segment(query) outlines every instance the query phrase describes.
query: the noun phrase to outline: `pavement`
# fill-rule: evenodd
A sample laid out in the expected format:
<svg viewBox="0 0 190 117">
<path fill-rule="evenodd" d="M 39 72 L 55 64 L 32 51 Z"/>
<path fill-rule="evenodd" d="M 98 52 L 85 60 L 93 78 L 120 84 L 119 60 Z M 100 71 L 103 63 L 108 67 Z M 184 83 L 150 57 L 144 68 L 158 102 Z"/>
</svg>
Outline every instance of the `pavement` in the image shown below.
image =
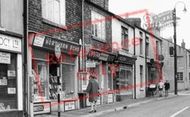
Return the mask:
<svg viewBox="0 0 190 117">
<path fill-rule="evenodd" d="M 149 97 L 138 99 L 128 99 L 120 102 L 116 102 L 114 103 L 101 105 L 97 106 L 97 112 L 95 113 L 89 113 L 90 108 L 88 108 L 76 110 L 71 111 L 67 112 L 61 112 L 61 117 L 92 117 L 104 115 L 104 114 L 109 113 L 120 111 L 128 109 L 144 104 L 156 101 L 156 100 L 160 100 L 169 99 L 174 97 L 178 97 L 172 93 L 171 94 L 170 92 L 168 97 L 159 97 L 157 96 L 153 97 Z M 34 117 L 57 117 L 57 112 L 52 112 L 51 115 L 38 115 Z M 180 93 L 183 94 L 185 93 Z"/>
</svg>

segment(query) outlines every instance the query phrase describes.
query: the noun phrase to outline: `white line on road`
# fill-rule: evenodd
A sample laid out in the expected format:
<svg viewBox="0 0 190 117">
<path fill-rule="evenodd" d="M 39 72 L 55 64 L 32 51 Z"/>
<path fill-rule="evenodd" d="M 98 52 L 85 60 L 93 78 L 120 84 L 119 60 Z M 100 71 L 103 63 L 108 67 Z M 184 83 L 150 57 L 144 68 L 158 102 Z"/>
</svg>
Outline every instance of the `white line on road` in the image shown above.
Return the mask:
<svg viewBox="0 0 190 117">
<path fill-rule="evenodd" d="M 189 108 L 190 107 L 186 107 L 178 111 L 169 117 L 175 117 L 182 112 Z"/>
</svg>

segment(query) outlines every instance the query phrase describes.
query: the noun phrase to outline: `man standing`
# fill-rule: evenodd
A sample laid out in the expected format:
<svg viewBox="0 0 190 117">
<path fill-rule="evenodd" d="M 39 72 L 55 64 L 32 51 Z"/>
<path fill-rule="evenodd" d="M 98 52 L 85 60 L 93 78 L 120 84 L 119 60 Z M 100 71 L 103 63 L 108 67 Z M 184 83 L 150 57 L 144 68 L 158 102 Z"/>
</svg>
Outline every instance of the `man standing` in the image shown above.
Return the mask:
<svg viewBox="0 0 190 117">
<path fill-rule="evenodd" d="M 91 102 L 91 111 L 89 111 L 89 113 L 96 112 L 96 104 L 99 94 L 99 85 L 97 81 L 96 82 L 96 77 L 91 75 L 90 78 L 89 83 L 87 87 L 86 92 L 90 93 L 89 94 L 89 102 Z"/>
<path fill-rule="evenodd" d="M 165 83 L 164 82 L 165 90 L 165 95 L 167 98 L 168 94 L 168 90 L 170 89 L 170 85 L 167 79 Z"/>
<path fill-rule="evenodd" d="M 158 85 L 159 92 L 159 96 L 162 97 L 164 86 L 164 84 L 162 80 L 161 79 Z"/>
</svg>

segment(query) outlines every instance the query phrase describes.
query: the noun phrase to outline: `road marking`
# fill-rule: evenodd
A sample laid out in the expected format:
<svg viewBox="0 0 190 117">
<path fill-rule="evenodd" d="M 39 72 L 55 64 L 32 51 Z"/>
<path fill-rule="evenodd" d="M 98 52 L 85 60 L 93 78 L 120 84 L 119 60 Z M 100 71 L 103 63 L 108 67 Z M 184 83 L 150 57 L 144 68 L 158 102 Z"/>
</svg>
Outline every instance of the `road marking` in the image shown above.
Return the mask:
<svg viewBox="0 0 190 117">
<path fill-rule="evenodd" d="M 182 109 L 170 116 L 171 117 L 175 117 L 182 112 L 188 109 L 190 107 L 186 107 Z"/>
</svg>

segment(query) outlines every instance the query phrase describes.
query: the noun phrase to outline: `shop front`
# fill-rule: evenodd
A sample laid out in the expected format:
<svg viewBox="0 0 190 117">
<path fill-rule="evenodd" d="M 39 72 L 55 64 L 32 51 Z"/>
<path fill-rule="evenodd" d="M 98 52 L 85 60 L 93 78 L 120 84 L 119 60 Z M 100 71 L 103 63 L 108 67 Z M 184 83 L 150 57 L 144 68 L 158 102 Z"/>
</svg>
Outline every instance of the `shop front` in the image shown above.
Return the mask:
<svg viewBox="0 0 190 117">
<path fill-rule="evenodd" d="M 163 62 L 158 61 L 154 61 L 154 59 L 149 59 L 151 60 L 147 61 L 147 78 L 146 83 L 147 85 L 146 90 L 146 94 L 147 96 L 151 96 L 152 91 L 151 90 L 150 86 L 154 85 L 156 87 L 159 82 L 162 78 L 162 72 Z"/>
<path fill-rule="evenodd" d="M 32 85 L 33 91 L 33 100 L 34 106 L 33 111 L 34 109 L 34 115 L 36 114 L 49 113 L 53 111 L 58 111 L 59 106 L 61 111 L 66 111 L 73 110 L 78 108 L 78 102 L 77 80 L 78 62 L 78 58 L 77 56 L 80 50 L 80 45 L 71 42 L 65 41 L 47 36 L 43 35 L 44 36 L 36 36 L 33 38 L 32 49 L 31 54 L 32 52 L 32 65 L 33 81 Z M 60 51 L 60 55 L 61 54 L 59 58 L 56 57 L 56 50 Z M 60 99 L 61 101 L 59 105 L 58 103 L 58 92 L 60 95 Z M 43 109 L 41 111 L 40 109 L 43 105 Z"/>
<path fill-rule="evenodd" d="M 116 74 L 114 78 L 114 89 L 117 90 L 115 96 L 116 94 L 116 101 L 121 101 L 127 99 L 133 98 L 134 86 L 134 65 L 136 58 L 132 56 L 127 56 L 124 54 L 118 53 L 117 58 L 115 62 L 115 63 L 117 67 L 116 66 L 117 70 L 116 68 Z"/>
<path fill-rule="evenodd" d="M 0 35 L 0 115 L 4 117 L 18 117 L 22 116 L 23 112 L 23 91 L 22 72 L 23 74 L 22 64 L 21 43 L 21 39 L 16 37 L 8 36 L 1 34 Z"/>
<path fill-rule="evenodd" d="M 81 92 L 85 92 L 83 91 L 86 90 L 87 84 L 88 86 L 89 75 L 93 75 L 96 76 L 101 91 L 101 95 L 98 100 L 97 103 L 98 104 L 112 103 L 113 101 L 113 97 L 112 92 L 110 92 L 113 88 L 113 78 L 111 74 L 110 67 L 110 66 L 113 62 L 115 58 L 115 55 L 111 53 L 107 52 L 105 52 L 98 50 L 94 49 L 90 49 L 90 50 L 87 55 L 87 59 L 86 64 L 87 74 L 86 79 L 83 79 L 83 82 L 80 83 L 79 86 L 83 87 L 79 89 L 81 89 Z M 88 102 L 88 98 L 86 98 L 86 105 L 89 106 L 90 106 L 90 103 Z"/>
</svg>

